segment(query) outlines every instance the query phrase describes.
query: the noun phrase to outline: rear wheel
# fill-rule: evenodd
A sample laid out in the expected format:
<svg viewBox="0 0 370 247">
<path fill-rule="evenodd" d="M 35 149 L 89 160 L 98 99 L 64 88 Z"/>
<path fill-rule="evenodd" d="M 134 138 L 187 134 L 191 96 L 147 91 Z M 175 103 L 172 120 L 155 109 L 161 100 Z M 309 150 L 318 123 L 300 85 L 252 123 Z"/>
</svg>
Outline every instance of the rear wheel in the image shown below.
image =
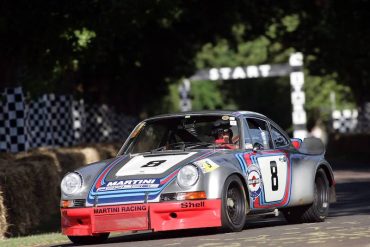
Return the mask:
<svg viewBox="0 0 370 247">
<path fill-rule="evenodd" d="M 290 208 L 283 211 L 284 215 L 288 222 L 292 223 L 309 222 L 321 222 L 325 220 L 328 214 L 329 208 L 329 182 L 323 169 L 318 169 L 315 179 L 314 196 L 314 200 L 312 204 L 308 206 L 305 206 Z"/>
<path fill-rule="evenodd" d="M 105 242 L 108 238 L 109 237 L 109 233 L 105 233 L 101 234 L 92 236 L 68 236 L 69 239 L 75 244 L 83 245 L 90 244 L 96 244 Z"/>
<path fill-rule="evenodd" d="M 222 197 L 222 206 L 221 210 L 222 222 L 222 229 L 226 231 L 241 231 L 245 225 L 246 219 L 246 205 L 247 207 L 246 194 L 243 185 L 240 179 L 237 175 L 233 175 L 226 179 L 223 190 Z"/>
</svg>

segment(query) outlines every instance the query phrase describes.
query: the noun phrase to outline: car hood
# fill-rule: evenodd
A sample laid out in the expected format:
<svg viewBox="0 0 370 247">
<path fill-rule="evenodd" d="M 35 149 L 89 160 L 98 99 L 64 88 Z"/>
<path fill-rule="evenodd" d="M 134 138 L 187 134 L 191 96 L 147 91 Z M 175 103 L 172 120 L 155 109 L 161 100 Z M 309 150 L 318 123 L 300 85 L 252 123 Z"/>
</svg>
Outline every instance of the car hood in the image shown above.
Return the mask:
<svg viewBox="0 0 370 247">
<path fill-rule="evenodd" d="M 175 179 L 178 172 L 181 167 L 187 164 L 206 158 L 215 153 L 215 150 L 203 150 L 199 151 L 185 151 L 161 152 L 119 156 L 109 161 L 96 178 L 92 186 L 88 196 L 88 203 L 93 204 L 105 204 L 131 202 L 142 202 L 145 196 L 148 201 L 157 197 L 163 189 Z"/>
</svg>

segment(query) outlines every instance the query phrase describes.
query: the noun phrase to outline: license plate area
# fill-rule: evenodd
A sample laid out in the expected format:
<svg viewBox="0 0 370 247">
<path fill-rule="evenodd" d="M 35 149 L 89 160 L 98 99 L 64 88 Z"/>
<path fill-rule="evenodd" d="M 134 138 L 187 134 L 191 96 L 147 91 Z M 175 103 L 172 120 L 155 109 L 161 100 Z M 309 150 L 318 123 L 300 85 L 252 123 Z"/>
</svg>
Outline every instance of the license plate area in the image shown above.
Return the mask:
<svg viewBox="0 0 370 247">
<path fill-rule="evenodd" d="M 93 232 L 106 232 L 119 231 L 142 230 L 146 230 L 149 228 L 148 221 L 148 205 L 144 204 L 132 204 L 130 205 L 110 206 L 102 207 L 98 207 L 94 208 L 93 219 Z"/>
</svg>

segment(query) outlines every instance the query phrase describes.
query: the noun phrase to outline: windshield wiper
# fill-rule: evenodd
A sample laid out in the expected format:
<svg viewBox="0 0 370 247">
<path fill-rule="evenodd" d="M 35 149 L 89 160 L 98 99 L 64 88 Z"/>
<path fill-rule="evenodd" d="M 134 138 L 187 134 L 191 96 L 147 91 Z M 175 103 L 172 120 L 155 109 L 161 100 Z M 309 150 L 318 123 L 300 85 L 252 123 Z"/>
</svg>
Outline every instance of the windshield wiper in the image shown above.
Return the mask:
<svg viewBox="0 0 370 247">
<path fill-rule="evenodd" d="M 193 149 L 201 147 L 205 147 L 212 146 L 214 149 L 215 145 L 215 144 L 207 142 L 195 142 L 190 144 L 194 144 L 191 146 L 187 146 L 186 149 Z"/>
<path fill-rule="evenodd" d="M 171 147 L 177 148 L 175 147 L 180 147 L 181 145 L 181 149 L 185 151 L 185 147 L 187 143 L 188 144 L 187 142 L 175 142 L 177 143 L 173 143 L 159 147 L 152 150 L 151 149 L 151 153 L 157 152 L 159 151 L 174 150 L 172 149 L 167 149 Z"/>
</svg>

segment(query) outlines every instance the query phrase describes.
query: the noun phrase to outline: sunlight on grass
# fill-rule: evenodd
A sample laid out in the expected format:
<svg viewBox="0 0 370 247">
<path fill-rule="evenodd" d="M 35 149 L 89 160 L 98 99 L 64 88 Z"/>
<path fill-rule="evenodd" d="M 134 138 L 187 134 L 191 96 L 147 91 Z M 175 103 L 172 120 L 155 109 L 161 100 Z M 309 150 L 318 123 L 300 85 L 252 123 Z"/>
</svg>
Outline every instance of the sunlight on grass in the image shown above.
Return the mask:
<svg viewBox="0 0 370 247">
<path fill-rule="evenodd" d="M 11 238 L 3 240 L 0 240 L 0 246 L 3 247 L 14 247 L 23 246 L 28 247 L 41 246 L 57 244 L 66 243 L 70 243 L 67 237 L 63 235 L 60 233 L 52 233 L 48 234 L 44 234 L 21 237 Z"/>
</svg>

